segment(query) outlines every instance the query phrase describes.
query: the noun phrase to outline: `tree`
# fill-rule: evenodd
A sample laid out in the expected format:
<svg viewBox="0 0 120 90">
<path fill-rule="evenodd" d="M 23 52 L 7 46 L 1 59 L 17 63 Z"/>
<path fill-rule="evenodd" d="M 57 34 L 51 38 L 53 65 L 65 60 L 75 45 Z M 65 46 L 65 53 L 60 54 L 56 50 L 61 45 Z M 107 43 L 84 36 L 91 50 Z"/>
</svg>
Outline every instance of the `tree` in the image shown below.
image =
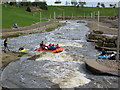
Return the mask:
<svg viewBox="0 0 120 90">
<path fill-rule="evenodd" d="M 48 10 L 47 5 L 47 3 L 45 2 L 40 2 L 38 3 L 37 3 L 39 7 L 40 8 L 44 10 Z"/>
<path fill-rule="evenodd" d="M 103 3 L 101 3 L 101 5 L 104 9 L 105 8 L 105 4 Z"/>
<path fill-rule="evenodd" d="M 74 6 L 76 6 L 78 4 L 76 0 L 71 0 L 71 4 Z"/>
<path fill-rule="evenodd" d="M 31 12 L 31 11 L 30 7 L 27 7 L 26 11 Z"/>
<path fill-rule="evenodd" d="M 16 2 L 10 2 L 9 5 L 14 6 L 16 5 Z"/>
<path fill-rule="evenodd" d="M 86 2 L 79 1 L 79 5 L 82 7 L 84 7 L 85 4 L 86 6 Z"/>
<path fill-rule="evenodd" d="M 108 5 L 112 8 L 116 8 L 116 4 L 110 4 Z"/>
<path fill-rule="evenodd" d="M 116 8 L 116 4 L 115 5 L 114 3 L 113 8 Z"/>
<path fill-rule="evenodd" d="M 61 2 L 60 0 L 57 0 L 53 3 L 58 4 L 62 3 Z"/>
<path fill-rule="evenodd" d="M 100 3 L 98 2 L 96 7 L 100 7 Z"/>
<path fill-rule="evenodd" d="M 108 5 L 112 8 L 114 6 L 111 4 Z"/>
</svg>

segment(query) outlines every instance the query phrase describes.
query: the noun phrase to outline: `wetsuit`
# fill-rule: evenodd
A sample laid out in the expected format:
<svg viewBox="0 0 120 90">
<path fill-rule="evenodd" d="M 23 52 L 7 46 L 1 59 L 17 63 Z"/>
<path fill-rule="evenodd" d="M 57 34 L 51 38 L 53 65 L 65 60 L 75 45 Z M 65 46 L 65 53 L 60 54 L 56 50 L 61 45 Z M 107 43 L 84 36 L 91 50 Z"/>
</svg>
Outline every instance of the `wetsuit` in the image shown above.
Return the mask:
<svg viewBox="0 0 120 90">
<path fill-rule="evenodd" d="M 45 49 L 46 45 L 41 42 L 40 44 L 40 48 Z"/>
<path fill-rule="evenodd" d="M 19 50 L 24 50 L 24 48 L 22 47 L 20 47 Z"/>
<path fill-rule="evenodd" d="M 8 48 L 7 43 L 8 45 L 7 39 L 5 39 L 4 42 L 4 51 L 5 51 L 7 47 L 8 51 L 10 51 Z"/>
<path fill-rule="evenodd" d="M 52 50 L 56 50 L 57 49 L 53 46 L 50 46 L 51 51 Z"/>
<path fill-rule="evenodd" d="M 7 48 L 8 46 L 7 45 L 8 43 L 6 39 L 4 41 L 4 47 Z"/>
</svg>

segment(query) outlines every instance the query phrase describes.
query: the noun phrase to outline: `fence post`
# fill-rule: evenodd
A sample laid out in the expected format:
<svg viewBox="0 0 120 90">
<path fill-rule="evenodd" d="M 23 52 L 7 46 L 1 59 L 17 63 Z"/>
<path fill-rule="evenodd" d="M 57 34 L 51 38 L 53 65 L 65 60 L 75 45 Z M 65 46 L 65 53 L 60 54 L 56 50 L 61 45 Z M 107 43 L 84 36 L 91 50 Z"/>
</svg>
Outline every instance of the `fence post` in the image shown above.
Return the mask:
<svg viewBox="0 0 120 90">
<path fill-rule="evenodd" d="M 119 56 L 120 46 L 120 6 L 117 7 L 119 8 L 118 11 L 119 9 L 118 14 L 119 12 L 118 19 L 118 32 L 117 45 L 117 53 L 116 60 L 119 60 Z M 117 4 L 120 5 L 120 2 Z"/>
<path fill-rule="evenodd" d="M 98 32 L 99 30 L 99 15 L 100 17 L 99 13 L 100 14 L 98 10 Z"/>
</svg>

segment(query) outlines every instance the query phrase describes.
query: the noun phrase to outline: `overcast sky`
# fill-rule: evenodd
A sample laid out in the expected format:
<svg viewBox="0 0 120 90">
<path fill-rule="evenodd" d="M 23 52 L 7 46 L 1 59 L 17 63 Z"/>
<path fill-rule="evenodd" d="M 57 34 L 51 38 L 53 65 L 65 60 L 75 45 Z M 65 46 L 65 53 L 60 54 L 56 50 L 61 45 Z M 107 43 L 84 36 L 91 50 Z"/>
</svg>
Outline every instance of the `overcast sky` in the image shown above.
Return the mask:
<svg viewBox="0 0 120 90">
<path fill-rule="evenodd" d="M 119 2 L 120 0 L 77 0 L 75 1 L 79 1 L 92 2 Z M 45 0 L 47 2 L 55 2 L 57 0 Z M 62 2 L 70 1 L 72 0 L 59 0 Z M 34 0 L 27 0 L 30 1 L 36 1 Z M 44 0 L 39 0 L 39 1 L 43 1 Z M 20 0 L 20 1 L 21 1 L 22 0 Z"/>
<path fill-rule="evenodd" d="M 110 3 L 111 5 L 111 3 L 116 4 L 114 3 L 118 4 L 118 3 L 120 0 L 75 0 L 78 1 L 85 1 L 86 2 L 86 6 L 93 7 L 95 7 L 98 1 L 99 2 L 104 2 L 105 6 L 108 7 Z M 47 3 L 47 5 L 65 5 L 66 1 L 70 3 L 71 3 L 71 0 L 60 0 L 61 2 L 61 4 L 55 4 L 54 2 L 58 0 L 45 0 L 44 1 L 48 2 Z M 26 1 L 30 1 L 34 2 L 36 0 L 28 0 Z M 23 1 L 21 0 L 16 0 L 19 1 Z M 43 1 L 43 0 L 39 0 L 39 1 Z M 70 5 L 72 4 L 67 4 Z M 118 6 L 119 5 L 117 5 L 117 6 Z"/>
</svg>

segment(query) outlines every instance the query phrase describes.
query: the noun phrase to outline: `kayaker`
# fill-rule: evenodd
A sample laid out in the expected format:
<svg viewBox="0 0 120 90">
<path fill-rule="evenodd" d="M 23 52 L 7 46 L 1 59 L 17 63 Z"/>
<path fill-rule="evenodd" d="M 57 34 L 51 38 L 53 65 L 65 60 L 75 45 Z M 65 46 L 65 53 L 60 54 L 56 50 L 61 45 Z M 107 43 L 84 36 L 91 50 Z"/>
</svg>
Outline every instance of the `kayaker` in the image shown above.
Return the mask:
<svg viewBox="0 0 120 90">
<path fill-rule="evenodd" d="M 58 49 L 56 48 L 60 48 L 59 45 L 60 44 L 56 44 L 55 48 Z"/>
<path fill-rule="evenodd" d="M 45 43 L 44 45 L 43 40 L 40 44 L 40 48 L 45 49 Z"/>
<path fill-rule="evenodd" d="M 7 45 L 8 44 L 7 37 L 4 41 L 4 49 L 5 53 L 7 48 L 8 51 L 10 51 Z"/>
<path fill-rule="evenodd" d="M 53 43 L 50 47 L 51 50 L 56 50 L 56 47 L 55 49 L 54 45 Z"/>
<path fill-rule="evenodd" d="M 106 55 L 107 54 L 105 50 L 103 48 L 102 51 L 101 55 Z"/>
<path fill-rule="evenodd" d="M 13 27 L 18 28 L 19 26 L 17 24 L 13 24 Z"/>
<path fill-rule="evenodd" d="M 47 46 L 48 50 L 50 50 L 51 43 Z"/>
<path fill-rule="evenodd" d="M 24 47 L 20 47 L 19 50 L 24 50 Z"/>
</svg>

